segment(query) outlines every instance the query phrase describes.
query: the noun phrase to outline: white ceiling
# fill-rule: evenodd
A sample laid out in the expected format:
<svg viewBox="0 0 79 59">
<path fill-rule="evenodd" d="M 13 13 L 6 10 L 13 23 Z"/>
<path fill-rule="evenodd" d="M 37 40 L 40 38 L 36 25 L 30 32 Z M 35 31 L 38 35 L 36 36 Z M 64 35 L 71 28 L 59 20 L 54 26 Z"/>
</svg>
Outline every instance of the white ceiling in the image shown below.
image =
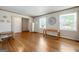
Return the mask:
<svg viewBox="0 0 79 59">
<path fill-rule="evenodd" d="M 37 16 L 45 14 L 52 12 L 53 12 L 65 9 L 73 7 L 74 6 L 0 6 L 0 10 L 1 9 L 8 11 L 14 12 L 24 15 L 33 16 Z"/>
</svg>

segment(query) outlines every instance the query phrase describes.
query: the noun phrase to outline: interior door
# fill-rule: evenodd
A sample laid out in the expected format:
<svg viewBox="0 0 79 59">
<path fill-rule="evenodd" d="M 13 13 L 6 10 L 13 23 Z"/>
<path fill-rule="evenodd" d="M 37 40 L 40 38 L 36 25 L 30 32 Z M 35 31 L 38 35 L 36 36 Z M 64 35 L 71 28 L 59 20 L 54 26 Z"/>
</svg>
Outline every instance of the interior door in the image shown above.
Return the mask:
<svg viewBox="0 0 79 59">
<path fill-rule="evenodd" d="M 28 23 L 29 25 L 28 20 L 29 19 L 24 19 L 26 18 L 22 19 L 22 31 L 29 31 L 28 28 Z"/>
</svg>

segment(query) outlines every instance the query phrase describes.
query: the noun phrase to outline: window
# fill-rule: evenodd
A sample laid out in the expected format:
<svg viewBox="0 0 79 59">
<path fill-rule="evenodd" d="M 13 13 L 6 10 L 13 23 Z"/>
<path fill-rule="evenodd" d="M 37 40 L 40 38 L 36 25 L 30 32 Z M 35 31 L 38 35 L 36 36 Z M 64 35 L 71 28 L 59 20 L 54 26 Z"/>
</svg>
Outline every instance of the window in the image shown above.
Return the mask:
<svg viewBox="0 0 79 59">
<path fill-rule="evenodd" d="M 68 14 L 60 15 L 60 30 L 65 30 L 76 31 L 77 29 L 77 14 L 75 13 L 70 13 L 72 14 Z"/>
<path fill-rule="evenodd" d="M 44 28 L 46 28 L 46 18 L 44 17 L 42 18 L 40 18 L 39 23 L 39 27 L 43 29 Z"/>
</svg>

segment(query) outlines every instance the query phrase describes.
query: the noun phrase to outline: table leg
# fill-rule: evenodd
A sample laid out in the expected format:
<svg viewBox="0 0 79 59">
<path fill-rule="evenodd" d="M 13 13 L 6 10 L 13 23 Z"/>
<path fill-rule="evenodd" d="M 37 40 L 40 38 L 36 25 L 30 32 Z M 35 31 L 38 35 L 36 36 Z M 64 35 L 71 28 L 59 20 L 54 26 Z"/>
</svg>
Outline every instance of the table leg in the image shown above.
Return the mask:
<svg viewBox="0 0 79 59">
<path fill-rule="evenodd" d="M 58 36 L 59 39 L 60 37 L 60 33 L 59 31 L 57 36 Z"/>
<path fill-rule="evenodd" d="M 43 30 L 43 36 L 46 36 L 46 30 Z"/>
</svg>

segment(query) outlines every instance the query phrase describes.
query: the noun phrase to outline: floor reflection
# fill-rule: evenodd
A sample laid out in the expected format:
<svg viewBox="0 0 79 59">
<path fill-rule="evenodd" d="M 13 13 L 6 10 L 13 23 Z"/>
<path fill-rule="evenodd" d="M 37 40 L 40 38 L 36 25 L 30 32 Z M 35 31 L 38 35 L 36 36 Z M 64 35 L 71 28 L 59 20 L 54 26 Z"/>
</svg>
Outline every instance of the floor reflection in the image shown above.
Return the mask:
<svg viewBox="0 0 79 59">
<path fill-rule="evenodd" d="M 44 37 L 40 37 L 40 38 L 37 43 L 36 50 L 40 52 L 44 52 L 47 51 L 47 46 L 48 48 L 47 43 L 47 42 L 45 38 Z"/>
</svg>

